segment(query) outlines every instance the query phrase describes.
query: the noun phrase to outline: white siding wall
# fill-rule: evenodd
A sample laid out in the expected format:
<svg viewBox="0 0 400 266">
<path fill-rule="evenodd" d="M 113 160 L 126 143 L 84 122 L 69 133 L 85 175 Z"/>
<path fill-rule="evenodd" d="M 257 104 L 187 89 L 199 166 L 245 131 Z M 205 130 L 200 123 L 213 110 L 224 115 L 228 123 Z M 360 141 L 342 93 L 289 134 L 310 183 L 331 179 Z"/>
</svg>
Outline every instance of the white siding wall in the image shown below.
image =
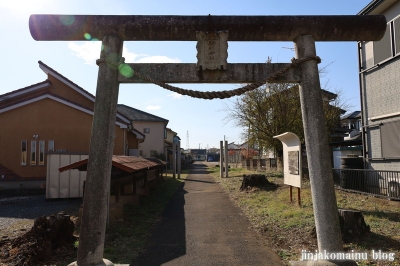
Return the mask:
<svg viewBox="0 0 400 266">
<path fill-rule="evenodd" d="M 144 142 L 139 144 L 139 150 L 143 150 L 143 157 L 150 157 L 150 151 L 153 150 L 157 151 L 159 154 L 164 153 L 164 140 L 165 140 L 164 136 L 165 124 L 162 122 L 135 122 L 134 125 L 135 129 L 136 129 L 145 135 L 145 140 Z M 144 133 L 144 128 L 150 128 L 150 133 Z"/>
<path fill-rule="evenodd" d="M 57 154 L 47 154 L 47 163 L 46 186 L 46 199 L 63 198 L 74 198 L 83 197 L 83 184 L 86 179 L 86 171 L 71 170 L 60 173 L 59 168 L 88 158 L 88 155 L 79 155 Z"/>
<path fill-rule="evenodd" d="M 376 125 L 381 123 L 385 123 L 396 120 L 400 120 L 400 116 L 385 118 L 373 121 L 370 120 L 371 117 L 382 116 L 395 113 L 400 111 L 400 57 L 398 53 L 397 56 L 389 58 L 386 62 L 361 74 L 361 83 L 363 98 L 363 117 L 364 125 Z M 382 158 L 380 127 L 371 127 L 366 129 L 367 134 L 366 141 L 367 158 L 373 158 L 379 160 L 369 160 L 370 168 L 377 170 L 395 170 L 400 171 L 400 160 L 380 160 L 377 158 Z M 370 68 L 378 63 L 373 57 L 373 42 L 362 43 L 362 49 L 361 53 L 363 66 L 364 70 Z M 389 22 L 400 15 L 400 1 L 397 1 L 395 4 L 383 12 Z"/>
</svg>

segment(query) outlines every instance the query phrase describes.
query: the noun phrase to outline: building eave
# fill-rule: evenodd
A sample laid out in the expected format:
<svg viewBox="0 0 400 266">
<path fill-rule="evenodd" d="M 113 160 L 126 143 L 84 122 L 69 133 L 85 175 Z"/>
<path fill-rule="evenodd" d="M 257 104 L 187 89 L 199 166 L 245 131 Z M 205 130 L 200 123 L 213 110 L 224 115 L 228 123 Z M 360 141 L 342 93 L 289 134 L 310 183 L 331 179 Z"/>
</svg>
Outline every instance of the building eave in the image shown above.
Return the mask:
<svg viewBox="0 0 400 266">
<path fill-rule="evenodd" d="M 136 138 L 140 140 L 144 140 L 146 136 L 144 136 L 146 135 L 142 133 L 134 128 L 133 129 L 132 127 L 131 132 L 136 135 Z"/>
<path fill-rule="evenodd" d="M 47 80 L 45 81 L 35 84 L 7 93 L 0 95 L 0 101 L 16 97 L 27 93 L 41 89 L 50 87 L 51 83 L 51 82 Z"/>
<path fill-rule="evenodd" d="M 374 15 L 383 14 L 381 13 L 385 10 L 397 1 L 398 0 L 373 0 L 356 15 Z"/>
<path fill-rule="evenodd" d="M 85 97 L 90 100 L 94 102 L 95 100 L 95 96 L 90 93 L 64 76 L 42 62 L 38 60 L 39 66 L 46 74 L 49 74 L 59 80 L 73 89 L 77 92 Z"/>
<path fill-rule="evenodd" d="M 81 106 L 65 99 L 63 99 L 55 95 L 48 93 L 40 95 L 37 96 L 11 105 L 0 109 L 0 113 L 4 113 L 32 103 L 45 99 L 50 99 L 68 106 L 81 111 L 88 114 L 93 115 L 94 111 Z M 129 126 L 120 122 L 116 121 L 115 124 L 117 125 L 121 128 L 126 128 Z"/>
</svg>

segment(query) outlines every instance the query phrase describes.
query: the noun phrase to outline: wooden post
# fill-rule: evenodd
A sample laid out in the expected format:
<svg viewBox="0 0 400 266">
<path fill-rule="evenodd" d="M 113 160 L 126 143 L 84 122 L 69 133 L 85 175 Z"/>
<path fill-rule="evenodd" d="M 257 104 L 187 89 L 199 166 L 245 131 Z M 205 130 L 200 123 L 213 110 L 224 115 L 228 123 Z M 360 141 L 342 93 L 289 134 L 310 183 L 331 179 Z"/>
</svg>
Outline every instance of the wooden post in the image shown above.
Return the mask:
<svg viewBox="0 0 400 266">
<path fill-rule="evenodd" d="M 174 140 L 173 142 L 173 157 L 172 155 L 173 161 L 173 168 L 172 166 L 173 172 L 173 179 L 177 178 L 176 177 L 176 144 Z"/>
<path fill-rule="evenodd" d="M 289 186 L 290 202 L 292 202 L 292 186 Z"/>
<path fill-rule="evenodd" d="M 301 206 L 301 197 L 300 193 L 301 189 L 299 187 L 298 190 L 298 205 Z"/>
</svg>

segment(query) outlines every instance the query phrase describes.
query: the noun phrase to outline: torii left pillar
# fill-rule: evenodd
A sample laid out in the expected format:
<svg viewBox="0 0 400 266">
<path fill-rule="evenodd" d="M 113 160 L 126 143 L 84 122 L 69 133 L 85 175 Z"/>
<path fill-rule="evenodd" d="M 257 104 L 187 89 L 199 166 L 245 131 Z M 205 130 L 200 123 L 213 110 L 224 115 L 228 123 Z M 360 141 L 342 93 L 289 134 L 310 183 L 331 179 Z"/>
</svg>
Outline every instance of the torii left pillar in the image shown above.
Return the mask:
<svg viewBox="0 0 400 266">
<path fill-rule="evenodd" d="M 100 60 L 97 61 L 99 68 L 95 102 L 87 173 L 86 182 L 86 190 L 84 201 L 84 208 L 81 227 L 86 229 L 80 232 L 79 247 L 78 251 L 77 262 L 69 265 L 113 265 L 110 261 L 103 259 L 105 233 L 110 185 L 112 157 L 114 145 L 115 131 L 115 124 L 119 89 L 118 74 L 118 65 L 121 64 L 123 40 L 115 36 L 107 35 L 102 40 L 102 48 L 100 56 Z"/>
</svg>

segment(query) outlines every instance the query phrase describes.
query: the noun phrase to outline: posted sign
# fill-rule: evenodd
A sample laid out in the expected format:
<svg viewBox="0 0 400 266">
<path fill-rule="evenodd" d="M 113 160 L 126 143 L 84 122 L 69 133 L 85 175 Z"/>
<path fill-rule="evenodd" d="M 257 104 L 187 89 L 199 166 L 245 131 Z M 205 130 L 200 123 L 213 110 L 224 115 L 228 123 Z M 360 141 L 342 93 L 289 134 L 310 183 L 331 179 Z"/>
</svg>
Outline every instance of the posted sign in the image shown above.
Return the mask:
<svg viewBox="0 0 400 266">
<path fill-rule="evenodd" d="M 301 188 L 302 167 L 301 156 L 301 144 L 298 136 L 291 132 L 288 132 L 272 137 L 278 139 L 282 142 L 283 148 L 283 154 L 284 176 L 284 184 L 289 185 L 295 187 Z"/>
</svg>

